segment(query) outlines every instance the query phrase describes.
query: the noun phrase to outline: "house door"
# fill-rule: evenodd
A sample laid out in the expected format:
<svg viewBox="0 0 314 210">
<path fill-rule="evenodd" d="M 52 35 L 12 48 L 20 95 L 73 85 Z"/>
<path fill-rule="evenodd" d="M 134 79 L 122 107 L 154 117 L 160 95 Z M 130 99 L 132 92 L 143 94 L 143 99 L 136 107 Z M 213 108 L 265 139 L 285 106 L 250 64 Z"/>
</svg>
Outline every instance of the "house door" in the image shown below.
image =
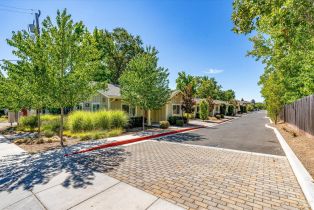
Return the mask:
<svg viewBox="0 0 314 210">
<path fill-rule="evenodd" d="M 21 112 L 22 112 L 22 116 L 27 116 L 27 109 L 22 109 Z"/>
</svg>

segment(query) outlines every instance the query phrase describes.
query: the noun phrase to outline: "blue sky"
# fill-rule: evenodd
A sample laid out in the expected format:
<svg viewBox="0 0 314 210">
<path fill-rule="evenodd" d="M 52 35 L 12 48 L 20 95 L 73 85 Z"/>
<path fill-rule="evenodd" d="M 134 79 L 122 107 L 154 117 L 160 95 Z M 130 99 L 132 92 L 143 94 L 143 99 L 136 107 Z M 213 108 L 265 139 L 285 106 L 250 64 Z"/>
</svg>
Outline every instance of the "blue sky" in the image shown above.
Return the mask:
<svg viewBox="0 0 314 210">
<path fill-rule="evenodd" d="M 232 27 L 231 15 L 232 11 L 232 0 L 200 0 L 196 1 L 180 0 L 157 0 L 153 1 L 137 0 L 105 0 L 101 1 L 91 0 L 78 0 L 74 1 L 66 0 L 31 0 L 27 1 L 1 0 L 0 5 L 0 24 L 1 28 L 0 37 L 0 59 L 12 59 L 11 49 L 7 45 L 5 39 L 10 37 L 12 31 L 26 29 L 28 24 L 33 21 L 34 16 L 30 14 L 10 12 L 6 10 L 17 10 L 5 7 L 3 5 L 21 8 L 39 9 L 42 11 L 41 20 L 48 15 L 54 18 L 57 10 L 67 8 L 75 21 L 82 20 L 87 27 L 91 30 L 95 27 L 111 30 L 116 27 L 123 27 L 133 34 L 140 35 L 146 45 L 155 46 L 159 52 L 159 64 L 169 69 L 170 75 L 170 87 L 175 89 L 175 80 L 179 71 L 183 70 L 192 75 L 207 75 L 211 77 L 215 77 L 224 89 L 235 89 L 237 99 L 241 99 L 263 101 L 257 83 L 263 71 L 263 65 L 250 57 L 245 57 L 246 53 L 252 46 L 245 36 L 235 34 L 231 31 Z M 18 10 L 28 12 L 30 10 Z"/>
</svg>

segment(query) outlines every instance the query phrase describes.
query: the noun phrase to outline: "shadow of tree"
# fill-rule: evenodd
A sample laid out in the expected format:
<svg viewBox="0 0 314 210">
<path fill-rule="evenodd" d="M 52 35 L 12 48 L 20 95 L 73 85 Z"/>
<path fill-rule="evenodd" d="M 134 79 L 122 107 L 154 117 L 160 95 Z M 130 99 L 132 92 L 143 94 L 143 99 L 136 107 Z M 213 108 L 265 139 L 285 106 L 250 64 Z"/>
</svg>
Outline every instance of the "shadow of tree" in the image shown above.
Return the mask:
<svg viewBox="0 0 314 210">
<path fill-rule="evenodd" d="M 32 190 L 35 185 L 48 183 L 53 177 L 62 172 L 65 172 L 70 175 L 61 183 L 64 187 L 72 186 L 76 188 L 92 184 L 92 181 L 95 177 L 95 173 L 98 172 L 102 173 L 110 171 L 119 165 L 121 161 L 124 161 L 127 156 L 132 155 L 121 148 L 112 148 L 104 150 L 99 150 L 87 153 L 84 153 L 66 157 L 64 155 L 66 150 L 56 150 L 38 154 L 32 155 L 25 153 L 17 155 L 11 155 L 4 158 L 0 159 L 0 191 L 7 191 L 9 192 L 22 187 L 26 190 Z"/>
<path fill-rule="evenodd" d="M 179 133 L 167 136 L 159 137 L 160 138 L 156 138 L 153 140 L 161 141 L 178 142 L 195 141 L 200 141 L 205 139 L 207 139 L 198 134 L 194 133 L 186 132 L 188 133 Z"/>
</svg>

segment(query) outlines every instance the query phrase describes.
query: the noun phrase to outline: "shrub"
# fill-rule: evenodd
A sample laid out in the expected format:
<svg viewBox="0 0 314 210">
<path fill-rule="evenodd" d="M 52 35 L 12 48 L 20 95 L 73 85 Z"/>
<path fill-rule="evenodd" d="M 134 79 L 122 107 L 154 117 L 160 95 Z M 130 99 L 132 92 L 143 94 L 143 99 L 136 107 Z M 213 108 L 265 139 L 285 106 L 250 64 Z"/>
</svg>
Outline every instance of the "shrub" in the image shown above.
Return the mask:
<svg viewBox="0 0 314 210">
<path fill-rule="evenodd" d="M 126 126 L 128 122 L 128 117 L 125 112 L 121 111 L 110 111 L 111 119 L 111 124 L 112 128 L 122 128 Z"/>
<path fill-rule="evenodd" d="M 99 111 L 95 113 L 96 117 L 95 115 L 95 127 L 98 128 L 105 130 L 107 130 L 111 128 L 111 116 L 110 112 L 106 111 Z"/>
<path fill-rule="evenodd" d="M 54 136 L 54 132 L 50 130 L 46 130 L 45 132 L 44 130 L 44 136 L 49 138 L 53 136 Z"/>
<path fill-rule="evenodd" d="M 143 121 L 142 117 L 132 117 L 129 119 L 129 123 L 128 124 L 130 128 L 141 127 L 142 127 L 142 119 Z M 144 118 L 144 119 L 145 124 L 147 120 L 148 119 Z"/>
<path fill-rule="evenodd" d="M 50 131 L 56 133 L 58 133 L 60 130 L 60 121 L 57 119 L 53 120 L 50 120 L 52 121 L 46 122 L 44 123 L 42 129 L 44 131 Z"/>
<path fill-rule="evenodd" d="M 225 115 L 226 113 L 226 105 L 225 104 L 221 104 L 220 107 L 220 114 L 221 114 Z"/>
<path fill-rule="evenodd" d="M 194 118 L 194 113 L 185 113 L 184 112 L 183 117 L 187 119 L 191 119 Z"/>
<path fill-rule="evenodd" d="M 185 117 L 182 118 L 181 116 L 170 116 L 168 119 L 168 123 L 169 121 L 170 125 L 176 125 L 176 121 L 179 120 L 183 120 L 184 123 L 187 123 L 187 118 Z"/>
<path fill-rule="evenodd" d="M 90 131 L 99 130 L 108 130 L 112 128 L 122 128 L 127 125 L 128 119 L 127 115 L 122 111 L 100 111 L 96 112 L 80 111 L 76 111 L 71 113 L 68 117 L 67 124 L 69 128 L 72 132 Z"/>
<path fill-rule="evenodd" d="M 170 124 L 171 125 L 175 125 L 177 118 L 176 116 L 169 116 L 168 121 Z"/>
<path fill-rule="evenodd" d="M 169 128 L 169 124 L 170 125 L 168 121 L 160 121 L 160 128 L 165 129 Z"/>
<path fill-rule="evenodd" d="M 252 104 L 248 104 L 247 107 L 247 111 L 251 112 L 254 111 L 254 105 Z"/>
<path fill-rule="evenodd" d="M 243 113 L 247 113 L 247 107 L 246 106 L 242 106 L 241 104 L 240 108 L 240 112 Z"/>
<path fill-rule="evenodd" d="M 215 116 L 217 119 L 221 119 L 221 115 L 220 114 L 216 114 Z"/>
<path fill-rule="evenodd" d="M 208 103 L 204 100 L 203 99 L 200 103 L 200 117 L 202 120 L 206 120 L 208 117 L 209 110 L 208 112 L 208 110 L 209 106 L 208 108 Z"/>
<path fill-rule="evenodd" d="M 220 114 L 221 118 L 223 119 L 225 115 L 224 114 Z"/>
<path fill-rule="evenodd" d="M 234 106 L 233 105 L 229 105 L 228 108 L 228 110 L 227 115 L 232 116 L 234 115 Z"/>
<path fill-rule="evenodd" d="M 178 126 L 182 127 L 184 125 L 184 121 L 182 120 L 176 120 L 176 126 Z"/>
<path fill-rule="evenodd" d="M 38 124 L 37 117 L 35 116 L 24 116 L 26 117 L 21 117 L 19 122 L 22 127 L 24 127 L 32 129 L 36 128 Z"/>
<path fill-rule="evenodd" d="M 58 115 L 47 114 L 43 114 L 42 116 L 41 114 L 41 120 L 42 122 L 49 121 L 47 122 L 51 121 L 55 121 L 60 119 L 60 116 Z"/>
<path fill-rule="evenodd" d="M 74 111 L 76 112 L 72 112 L 68 117 L 68 123 L 70 130 L 74 132 L 85 131 L 89 131 L 94 129 L 93 119 L 92 115 L 95 113 L 84 111 Z"/>
</svg>

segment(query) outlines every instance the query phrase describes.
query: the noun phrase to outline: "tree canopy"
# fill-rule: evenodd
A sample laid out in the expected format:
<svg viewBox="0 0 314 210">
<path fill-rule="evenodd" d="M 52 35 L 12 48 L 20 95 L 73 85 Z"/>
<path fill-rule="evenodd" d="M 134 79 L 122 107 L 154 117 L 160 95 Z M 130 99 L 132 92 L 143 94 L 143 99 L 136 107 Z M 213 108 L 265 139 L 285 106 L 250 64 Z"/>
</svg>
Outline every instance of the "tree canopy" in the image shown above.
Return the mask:
<svg viewBox="0 0 314 210">
<path fill-rule="evenodd" d="M 122 74 L 125 70 L 129 62 L 135 57 L 139 54 L 144 52 L 143 42 L 139 36 L 135 36 L 131 34 L 123 28 L 116 28 L 111 32 L 101 29 L 96 28 L 93 33 L 96 43 L 97 48 L 100 52 L 101 65 L 99 69 L 96 71 L 94 76 L 96 81 L 107 81 L 114 84 L 119 84 L 119 79 Z"/>
<path fill-rule="evenodd" d="M 158 67 L 157 58 L 154 54 L 147 52 L 138 55 L 128 63 L 126 69 L 119 79 L 121 85 L 121 89 L 122 99 L 130 104 L 130 105 L 139 107 L 145 112 L 149 110 L 160 109 L 169 99 L 170 93 L 168 75 L 169 75 L 168 70 L 162 67 Z M 143 117 L 143 130 L 144 128 L 144 115 Z"/>
<path fill-rule="evenodd" d="M 186 74 L 184 71 L 178 73 L 178 76 L 176 80 L 177 90 L 180 90 L 183 95 L 182 110 L 187 113 L 190 114 L 194 111 L 194 100 L 193 102 L 196 93 L 197 83 L 196 78 L 191 75 Z"/>
<path fill-rule="evenodd" d="M 257 1 L 251 0 L 234 0 L 232 17 L 234 24 L 234 32 L 240 34 L 251 35 L 249 39 L 253 44 L 253 49 L 247 53 L 265 64 L 265 68 L 264 73 L 261 77 L 259 83 L 262 88 L 262 94 L 265 99 L 266 104 L 283 104 L 292 102 L 301 97 L 314 93 L 314 12 L 314 5 L 312 0 L 280 0 L 276 1 L 264 0 Z M 282 94 L 275 97 L 267 91 L 273 91 L 268 86 L 280 87 Z M 278 112 L 267 106 L 268 111 L 273 112 Z"/>
</svg>

